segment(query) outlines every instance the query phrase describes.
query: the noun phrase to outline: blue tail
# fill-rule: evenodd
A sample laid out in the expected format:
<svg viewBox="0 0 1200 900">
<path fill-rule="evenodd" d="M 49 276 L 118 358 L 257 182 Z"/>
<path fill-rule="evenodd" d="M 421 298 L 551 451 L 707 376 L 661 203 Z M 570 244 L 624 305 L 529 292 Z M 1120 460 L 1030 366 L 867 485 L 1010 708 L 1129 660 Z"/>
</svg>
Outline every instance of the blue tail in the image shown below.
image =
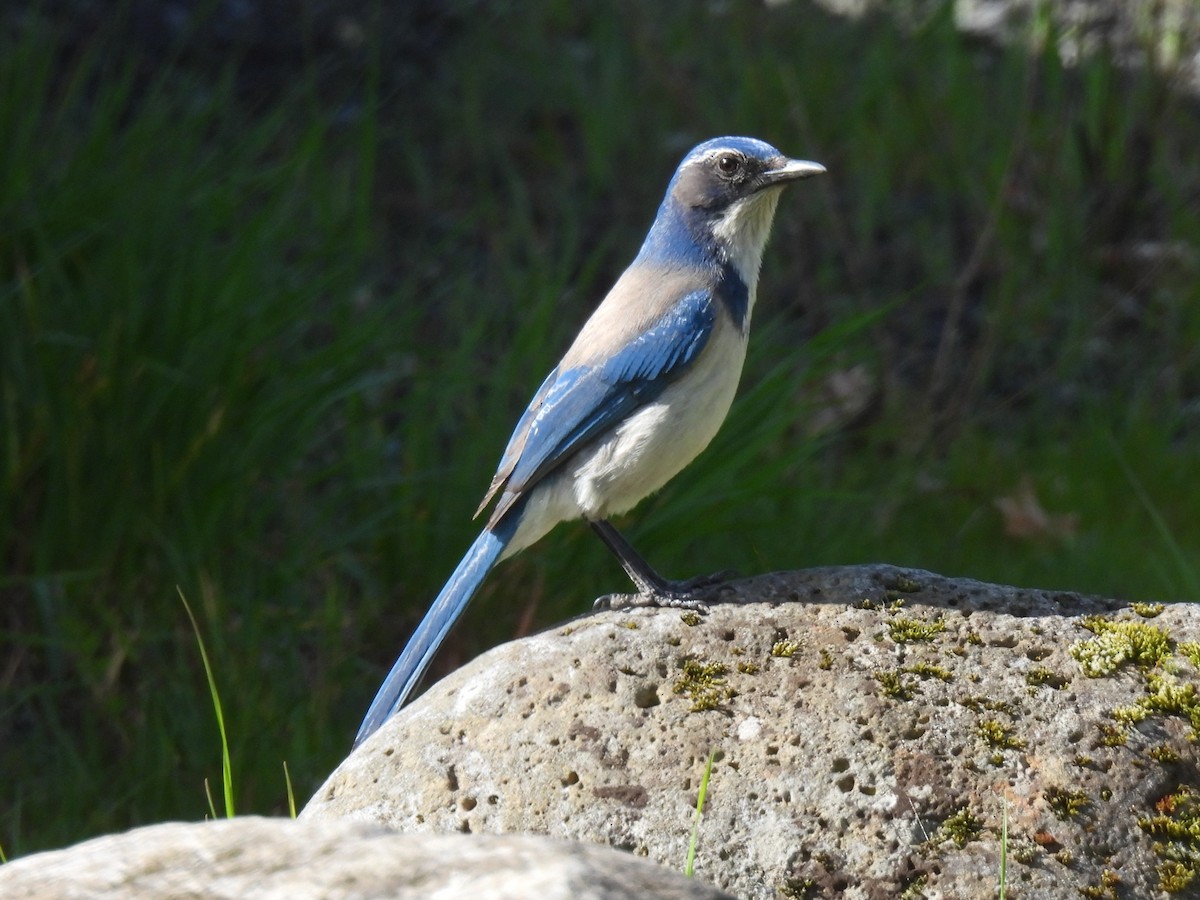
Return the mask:
<svg viewBox="0 0 1200 900">
<path fill-rule="evenodd" d="M 491 529 L 486 529 L 478 536 L 438 595 L 381 686 L 361 725 L 354 742 L 355 748 L 372 734 L 403 705 L 408 696 L 417 685 L 440 645 L 510 541 L 520 519 L 520 515 L 509 515 Z"/>
</svg>

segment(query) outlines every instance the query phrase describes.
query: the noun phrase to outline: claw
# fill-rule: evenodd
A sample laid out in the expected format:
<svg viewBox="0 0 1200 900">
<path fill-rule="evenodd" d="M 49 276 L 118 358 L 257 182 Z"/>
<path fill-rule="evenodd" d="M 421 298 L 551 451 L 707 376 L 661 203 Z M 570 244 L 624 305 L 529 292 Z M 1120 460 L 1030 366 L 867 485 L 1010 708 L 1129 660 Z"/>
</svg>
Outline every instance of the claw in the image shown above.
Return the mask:
<svg viewBox="0 0 1200 900">
<path fill-rule="evenodd" d="M 629 609 L 645 607 L 661 607 L 688 610 L 703 614 L 709 611 L 709 600 L 734 573 L 727 571 L 678 581 L 667 582 L 664 588 L 652 587 L 631 594 L 613 593 L 598 597 L 593 605 L 593 610 L 620 609 Z"/>
<path fill-rule="evenodd" d="M 624 595 L 614 594 L 605 594 L 595 599 L 592 607 L 594 611 L 600 611 L 619 608 L 623 608 L 621 604 L 613 602 Z"/>
</svg>

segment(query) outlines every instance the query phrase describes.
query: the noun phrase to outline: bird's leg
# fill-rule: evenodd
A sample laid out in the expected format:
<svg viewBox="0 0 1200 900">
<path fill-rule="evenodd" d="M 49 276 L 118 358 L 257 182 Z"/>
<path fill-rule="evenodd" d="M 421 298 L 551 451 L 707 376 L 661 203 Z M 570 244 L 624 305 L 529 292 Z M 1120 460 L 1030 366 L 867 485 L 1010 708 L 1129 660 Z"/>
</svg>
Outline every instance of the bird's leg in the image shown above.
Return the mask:
<svg viewBox="0 0 1200 900">
<path fill-rule="evenodd" d="M 653 569 L 650 565 L 611 524 L 605 521 L 589 521 L 590 526 L 618 559 L 637 589 L 637 594 L 612 594 L 601 597 L 595 603 L 595 608 L 620 608 L 642 606 L 663 606 L 688 609 L 700 612 L 707 611 L 706 598 L 715 586 L 727 580 L 729 573 L 721 573 L 679 581 L 666 579 Z"/>
</svg>

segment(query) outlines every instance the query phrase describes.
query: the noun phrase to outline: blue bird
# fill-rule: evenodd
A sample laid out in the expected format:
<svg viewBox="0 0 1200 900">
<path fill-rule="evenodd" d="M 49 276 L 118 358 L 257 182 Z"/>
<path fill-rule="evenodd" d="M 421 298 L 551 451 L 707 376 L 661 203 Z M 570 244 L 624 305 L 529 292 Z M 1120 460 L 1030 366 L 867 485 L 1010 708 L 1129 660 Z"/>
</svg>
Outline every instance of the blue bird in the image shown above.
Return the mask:
<svg viewBox="0 0 1200 900">
<path fill-rule="evenodd" d="M 405 703 L 450 629 L 495 563 L 535 543 L 560 522 L 583 517 L 616 556 L 636 587 L 636 594 L 600 598 L 614 605 L 661 605 L 700 609 L 715 580 L 667 581 L 643 560 L 607 520 L 629 510 L 667 483 L 710 443 L 731 406 L 742 371 L 761 260 L 783 186 L 826 171 L 820 164 L 787 158 L 767 143 L 747 137 L 722 137 L 699 144 L 679 164 L 643 246 L 541 386 L 518 423 L 476 516 L 498 497 L 485 526 L 438 595 L 379 690 L 354 740 L 357 747 Z"/>
</svg>

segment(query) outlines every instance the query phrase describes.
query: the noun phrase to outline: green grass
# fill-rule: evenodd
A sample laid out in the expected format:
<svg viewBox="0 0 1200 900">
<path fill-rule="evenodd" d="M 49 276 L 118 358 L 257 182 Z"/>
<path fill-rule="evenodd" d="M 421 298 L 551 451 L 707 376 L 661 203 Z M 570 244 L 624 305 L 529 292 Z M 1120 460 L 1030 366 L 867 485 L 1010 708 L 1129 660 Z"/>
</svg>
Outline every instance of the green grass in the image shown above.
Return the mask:
<svg viewBox="0 0 1200 900">
<path fill-rule="evenodd" d="M 698 791 L 693 825 L 689 841 L 684 873 L 686 877 L 693 877 L 695 855 L 699 834 L 699 829 L 714 762 L 718 749 L 714 748 L 707 759 L 705 768 Z"/>
<path fill-rule="evenodd" d="M 237 106 L 227 81 L 205 84 L 185 75 L 141 84 L 134 68 L 112 70 L 100 45 L 62 69 L 50 64 L 61 50 L 49 35 L 31 34 L 0 65 L 0 127 L 6 136 L 0 184 L 0 332 L 3 337 L 3 470 L 0 482 L 0 535 L 6 563 L 0 588 L 6 667 L 0 723 L 6 834 L 15 853 L 126 824 L 201 813 L 213 727 L 202 721 L 204 683 L 187 619 L 170 595 L 174 583 L 192 598 L 218 667 L 229 679 L 234 762 L 285 741 L 307 770 L 323 765 L 341 742 L 298 711 L 342 703 L 342 697 L 306 680 L 328 664 L 345 626 L 338 598 L 358 593 L 353 576 L 332 579 L 356 522 L 333 522 L 346 501 L 331 496 L 331 482 L 362 486 L 355 424 L 367 395 L 394 379 L 370 367 L 381 315 L 362 295 L 370 232 L 357 185 L 371 175 L 353 133 L 335 134 L 298 97 L 254 114 Z M 238 800 L 260 810 L 282 801 L 248 780 Z M 73 824 L 37 800 L 45 796 L 72 797 Z M 353 683 L 355 665 L 341 653 L 331 677 Z"/>
<path fill-rule="evenodd" d="M 287 808 L 288 814 L 291 819 L 296 819 L 298 814 L 293 785 L 286 761 L 283 761 L 283 772 L 285 781 L 287 802 Z"/>
<path fill-rule="evenodd" d="M 203 816 L 214 734 L 203 665 L 175 590 L 190 597 L 222 690 L 230 770 L 240 773 L 227 809 L 285 814 L 293 776 L 302 802 L 343 755 L 378 681 L 478 526 L 469 520 L 518 413 L 608 284 L 635 251 L 679 155 L 712 134 L 751 132 L 830 168 L 784 196 L 766 258 L 742 393 L 712 449 L 624 523 L 644 554 L 671 576 L 883 560 L 987 579 L 1148 599 L 1195 599 L 1200 541 L 1197 432 L 1200 383 L 1200 177 L 1193 164 L 1200 128 L 1196 107 L 1147 74 L 1123 74 L 1100 58 L 1068 72 L 1052 55 L 990 50 L 956 36 L 947 13 L 904 31 L 885 21 L 837 22 L 802 4 L 728 4 L 697 15 L 691 6 L 560 2 L 463 16 L 424 71 L 405 73 L 398 58 L 326 84 L 317 65 L 276 96 L 247 100 L 234 63 L 215 73 L 188 59 L 147 73 L 136 52 L 101 35 L 69 51 L 51 26 L 6 35 L 0 49 L 0 660 L 0 842 L 12 856 L 145 822 Z M 538 627 L 580 612 L 624 577 L 584 527 L 565 527 L 494 573 L 433 667 L 435 676 L 513 634 L 527 614 Z M 1007 538 L 994 504 L 1027 474 L 1047 509 L 1080 517 L 1074 540 Z M 859 365 L 867 374 L 869 405 L 856 419 L 814 436 L 806 431 L 828 377 Z"/>
<path fill-rule="evenodd" d="M 229 745 L 221 700 L 214 673 L 201 632 L 191 608 L 184 594 L 180 591 L 180 597 L 193 630 L 207 682 L 220 740 L 221 753 L 222 791 L 225 817 L 232 818 L 236 815 L 235 808 L 234 782 L 229 752 Z M 219 816 L 206 779 L 205 785 L 208 796 L 210 814 L 214 820 Z M 293 805 L 289 782 L 289 806 Z"/>
<path fill-rule="evenodd" d="M 1007 885 L 1008 839 L 1008 815 L 1007 798 L 1002 800 L 1002 815 L 1000 841 L 1000 848 L 998 878 L 998 900 L 1005 900 Z"/>
</svg>

